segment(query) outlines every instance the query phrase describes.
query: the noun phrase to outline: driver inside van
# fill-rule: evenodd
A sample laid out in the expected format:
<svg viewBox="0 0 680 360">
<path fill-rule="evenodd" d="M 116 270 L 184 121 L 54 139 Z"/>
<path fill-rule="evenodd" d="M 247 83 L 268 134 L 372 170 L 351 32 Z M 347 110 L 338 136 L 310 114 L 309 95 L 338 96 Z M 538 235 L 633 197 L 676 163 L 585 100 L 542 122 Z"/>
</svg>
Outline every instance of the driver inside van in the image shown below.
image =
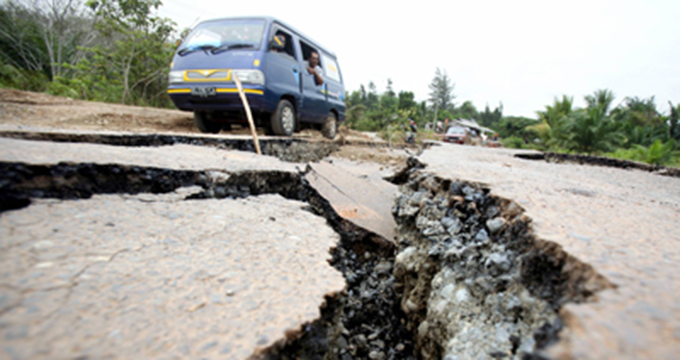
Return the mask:
<svg viewBox="0 0 680 360">
<path fill-rule="evenodd" d="M 274 51 L 280 53 L 286 53 L 285 49 L 286 47 L 286 40 L 285 36 L 279 33 L 276 33 L 278 34 L 274 36 L 273 41 L 277 42 L 281 47 L 282 48 L 274 48 Z"/>
<path fill-rule="evenodd" d="M 324 82 L 323 77 L 323 70 L 319 64 L 319 54 L 314 50 L 312 50 L 309 58 L 307 61 L 307 70 L 310 75 L 314 76 L 315 82 L 317 86 L 321 86 Z"/>
</svg>

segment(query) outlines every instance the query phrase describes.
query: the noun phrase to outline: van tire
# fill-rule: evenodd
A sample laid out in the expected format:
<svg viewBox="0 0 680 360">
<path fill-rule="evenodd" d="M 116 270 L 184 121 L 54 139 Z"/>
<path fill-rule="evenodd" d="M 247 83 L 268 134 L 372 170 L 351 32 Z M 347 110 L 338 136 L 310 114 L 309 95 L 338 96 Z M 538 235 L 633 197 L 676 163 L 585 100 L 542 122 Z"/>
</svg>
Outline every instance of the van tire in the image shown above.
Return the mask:
<svg viewBox="0 0 680 360">
<path fill-rule="evenodd" d="M 220 132 L 222 126 L 218 123 L 208 119 L 208 113 L 199 111 L 194 111 L 194 121 L 196 125 L 200 132 L 205 133 L 210 133 L 215 134 Z"/>
<path fill-rule="evenodd" d="M 287 99 L 281 99 L 278 104 L 276 111 L 271 116 L 271 129 L 275 135 L 286 136 L 291 136 L 295 129 L 296 116 L 294 107 Z"/>
<path fill-rule="evenodd" d="M 331 111 L 327 116 L 322 127 L 322 132 L 323 136 L 329 139 L 334 139 L 337 134 L 338 127 L 336 115 Z"/>
</svg>

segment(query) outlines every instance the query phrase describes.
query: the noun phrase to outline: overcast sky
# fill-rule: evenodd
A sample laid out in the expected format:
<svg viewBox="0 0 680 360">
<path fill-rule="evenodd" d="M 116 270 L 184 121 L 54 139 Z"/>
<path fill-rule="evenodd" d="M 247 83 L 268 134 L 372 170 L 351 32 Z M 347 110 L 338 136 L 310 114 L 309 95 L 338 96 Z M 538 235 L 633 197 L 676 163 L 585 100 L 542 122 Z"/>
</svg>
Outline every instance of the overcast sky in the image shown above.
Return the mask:
<svg viewBox="0 0 680 360">
<path fill-rule="evenodd" d="M 428 99 L 428 87 L 437 67 L 446 70 L 455 84 L 454 92 L 456 105 L 470 99 L 480 111 L 488 103 L 492 108 L 503 102 L 504 114 L 535 117 L 535 112 L 552 103 L 554 97 L 564 94 L 574 97 L 577 107 L 584 106 L 583 96 L 603 87 L 615 91 L 615 106 L 627 96 L 655 97 L 658 109 L 668 114 L 668 101 L 680 104 L 680 0 L 640 0 L 502 1 L 411 1 L 403 5 L 397 2 L 357 1 L 285 1 L 165 0 L 159 15 L 171 18 L 182 28 L 194 25 L 197 21 L 221 17 L 259 15 L 274 16 L 305 33 L 337 55 L 347 90 L 352 91 L 373 81 L 381 93 L 385 90 L 388 78 L 392 79 L 395 91 L 405 90 L 414 92 L 418 101 Z"/>
</svg>

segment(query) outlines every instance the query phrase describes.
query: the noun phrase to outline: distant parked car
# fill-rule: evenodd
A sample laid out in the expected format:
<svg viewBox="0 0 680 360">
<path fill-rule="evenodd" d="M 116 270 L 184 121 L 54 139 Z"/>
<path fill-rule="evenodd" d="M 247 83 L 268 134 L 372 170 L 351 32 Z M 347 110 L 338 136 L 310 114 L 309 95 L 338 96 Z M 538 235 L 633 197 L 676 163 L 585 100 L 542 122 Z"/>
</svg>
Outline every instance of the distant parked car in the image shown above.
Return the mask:
<svg viewBox="0 0 680 360">
<path fill-rule="evenodd" d="M 469 137 L 468 131 L 464 127 L 458 126 L 450 126 L 443 137 L 443 142 L 448 142 L 460 144 L 465 144 Z"/>
</svg>

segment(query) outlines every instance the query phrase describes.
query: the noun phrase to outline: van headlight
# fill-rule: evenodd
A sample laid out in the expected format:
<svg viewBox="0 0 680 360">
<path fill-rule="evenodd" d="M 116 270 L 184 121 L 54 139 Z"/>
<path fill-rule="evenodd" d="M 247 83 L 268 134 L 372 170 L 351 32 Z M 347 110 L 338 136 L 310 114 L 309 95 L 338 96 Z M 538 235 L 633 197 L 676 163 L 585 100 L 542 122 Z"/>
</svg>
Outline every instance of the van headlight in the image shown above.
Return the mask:
<svg viewBox="0 0 680 360">
<path fill-rule="evenodd" d="M 262 71 L 253 69 L 239 69 L 237 70 L 232 70 L 232 75 L 236 75 L 241 82 L 244 83 L 263 85 L 265 84 L 265 77 Z"/>
<path fill-rule="evenodd" d="M 168 80 L 169 84 L 178 83 L 180 83 L 184 81 L 184 71 L 170 71 L 169 74 Z"/>
</svg>

